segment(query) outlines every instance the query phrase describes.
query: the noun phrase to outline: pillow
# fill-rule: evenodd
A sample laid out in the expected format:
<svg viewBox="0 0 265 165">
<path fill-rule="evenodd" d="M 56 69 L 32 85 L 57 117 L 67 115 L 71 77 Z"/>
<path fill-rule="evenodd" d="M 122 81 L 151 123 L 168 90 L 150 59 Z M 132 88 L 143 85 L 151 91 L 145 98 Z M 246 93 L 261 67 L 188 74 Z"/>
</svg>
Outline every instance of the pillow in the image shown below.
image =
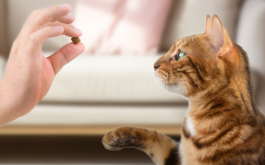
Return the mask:
<svg viewBox="0 0 265 165">
<path fill-rule="evenodd" d="M 168 20 L 166 26 L 163 39 L 162 40 L 160 48 L 164 51 L 169 49 L 173 42 L 180 38 L 192 35 L 197 34 L 203 33 L 205 29 L 205 18 L 208 13 L 211 17 L 216 13 L 226 28 L 231 38 L 235 40 L 235 32 L 237 25 L 238 15 L 242 4 L 242 0 L 179 0 L 174 2 L 172 6 L 171 16 Z"/>
<path fill-rule="evenodd" d="M 85 52 L 91 54 L 155 54 L 158 50 L 160 43 L 163 30 L 170 6 L 172 0 L 100 0 L 79 0 L 76 9 L 76 20 L 74 25 L 83 31 L 83 35 L 81 38 L 82 42 L 85 44 L 86 48 Z"/>
</svg>

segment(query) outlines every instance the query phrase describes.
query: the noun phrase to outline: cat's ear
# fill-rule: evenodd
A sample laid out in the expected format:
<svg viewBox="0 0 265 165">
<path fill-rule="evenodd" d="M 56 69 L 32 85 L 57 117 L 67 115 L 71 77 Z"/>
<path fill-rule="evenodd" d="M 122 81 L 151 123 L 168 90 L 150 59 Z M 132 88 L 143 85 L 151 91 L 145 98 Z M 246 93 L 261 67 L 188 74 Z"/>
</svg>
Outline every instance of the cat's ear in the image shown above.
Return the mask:
<svg viewBox="0 0 265 165">
<path fill-rule="evenodd" d="M 207 33 L 211 40 L 211 42 L 217 50 L 220 50 L 224 44 L 225 35 L 224 30 L 225 30 L 221 22 L 217 16 L 215 15 L 214 15 L 211 21 L 211 26 L 209 27 L 206 26 L 207 29 L 210 29 L 209 31 L 207 30 Z"/>
<path fill-rule="evenodd" d="M 206 33 L 209 37 L 217 53 L 217 57 L 223 60 L 228 62 L 231 65 L 237 67 L 239 63 L 239 59 L 235 46 L 233 42 L 229 36 L 227 31 L 221 22 L 217 15 L 214 15 L 211 21 L 212 21 L 210 31 L 206 31 L 208 32 Z"/>
<path fill-rule="evenodd" d="M 208 14 L 206 17 L 206 22 L 205 33 L 209 33 L 211 31 L 212 21 L 210 16 Z"/>
</svg>

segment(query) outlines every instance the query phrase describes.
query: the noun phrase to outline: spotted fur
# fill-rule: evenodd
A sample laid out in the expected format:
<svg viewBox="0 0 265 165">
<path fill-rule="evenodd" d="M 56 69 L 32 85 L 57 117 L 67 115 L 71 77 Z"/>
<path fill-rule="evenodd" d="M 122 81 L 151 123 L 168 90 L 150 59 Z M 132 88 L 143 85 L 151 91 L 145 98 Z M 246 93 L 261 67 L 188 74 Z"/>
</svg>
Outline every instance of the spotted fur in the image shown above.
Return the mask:
<svg viewBox="0 0 265 165">
<path fill-rule="evenodd" d="M 264 117 L 257 107 L 255 101 L 251 75 L 248 58 L 245 51 L 231 40 L 226 30 L 218 18 L 215 14 L 212 19 L 207 15 L 205 33 L 184 38 L 175 42 L 169 51 L 156 62 L 154 67 L 155 69 L 156 77 L 165 89 L 171 92 L 179 94 L 185 97 L 189 100 L 189 108 L 183 122 L 181 141 L 179 145 L 165 135 L 159 134 L 159 141 L 149 141 L 157 135 L 153 131 L 147 130 L 140 133 L 135 137 L 141 137 L 141 142 L 138 146 L 144 146 L 143 148 L 135 147 L 144 151 L 149 154 L 156 164 L 167 165 L 175 165 L 179 164 L 186 165 L 261 165 L 265 164 L 265 122 Z M 187 55 L 178 61 L 176 57 L 179 52 L 183 52 Z M 105 143 L 107 144 L 117 143 L 116 137 L 110 142 Z M 120 130 L 124 137 L 124 130 L 119 128 L 113 132 Z M 141 128 L 129 128 L 137 132 Z M 130 130 L 127 134 L 133 134 Z M 109 137 L 108 133 L 105 138 Z M 158 145 L 159 147 L 151 148 Z"/>
</svg>

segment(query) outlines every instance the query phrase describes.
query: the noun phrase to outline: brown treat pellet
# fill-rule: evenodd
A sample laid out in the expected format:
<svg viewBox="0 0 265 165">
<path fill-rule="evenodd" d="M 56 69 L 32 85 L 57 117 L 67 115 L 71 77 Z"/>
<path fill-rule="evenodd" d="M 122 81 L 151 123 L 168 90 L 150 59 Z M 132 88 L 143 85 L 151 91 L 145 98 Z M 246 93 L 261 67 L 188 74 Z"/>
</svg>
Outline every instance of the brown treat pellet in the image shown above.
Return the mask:
<svg viewBox="0 0 265 165">
<path fill-rule="evenodd" d="M 79 37 L 72 37 L 71 39 L 75 45 L 79 43 L 81 41 Z"/>
</svg>

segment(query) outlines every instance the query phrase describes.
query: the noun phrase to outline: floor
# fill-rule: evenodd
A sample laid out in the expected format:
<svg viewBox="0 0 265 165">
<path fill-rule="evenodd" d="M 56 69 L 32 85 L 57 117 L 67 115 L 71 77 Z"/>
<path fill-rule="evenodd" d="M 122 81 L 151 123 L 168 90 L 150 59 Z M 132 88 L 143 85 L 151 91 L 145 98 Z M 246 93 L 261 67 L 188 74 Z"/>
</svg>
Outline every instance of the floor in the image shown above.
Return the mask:
<svg viewBox="0 0 265 165">
<path fill-rule="evenodd" d="M 101 136 L 53 136 L 0 136 L 0 144 L 1 148 L 0 153 L 0 164 L 3 165 L 7 164 L 10 165 L 35 164 L 44 165 L 53 164 L 82 165 L 120 165 L 118 164 L 127 165 L 151 165 L 153 164 L 149 157 L 142 152 L 135 149 L 125 149 L 121 151 L 109 151 L 104 148 L 101 143 Z M 178 140 L 178 137 L 173 137 L 174 139 Z"/>
</svg>

